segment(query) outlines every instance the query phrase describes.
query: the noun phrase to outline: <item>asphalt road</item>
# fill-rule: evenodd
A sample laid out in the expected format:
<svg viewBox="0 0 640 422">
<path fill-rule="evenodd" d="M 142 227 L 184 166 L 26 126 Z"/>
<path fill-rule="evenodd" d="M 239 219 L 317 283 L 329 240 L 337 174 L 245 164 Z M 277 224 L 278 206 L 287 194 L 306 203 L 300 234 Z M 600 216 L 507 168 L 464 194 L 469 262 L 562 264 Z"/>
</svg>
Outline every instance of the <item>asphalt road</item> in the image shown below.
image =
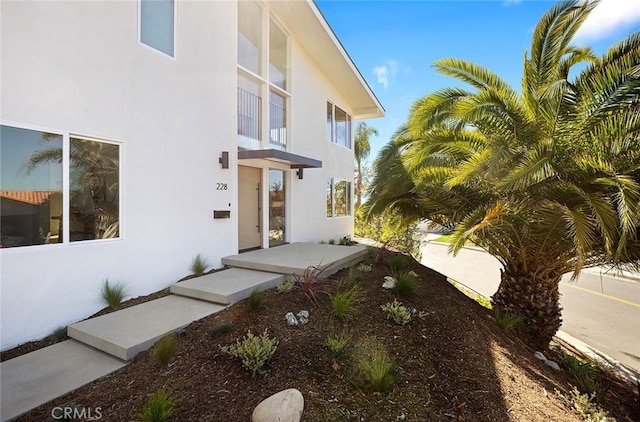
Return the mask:
<svg viewBox="0 0 640 422">
<path fill-rule="evenodd" d="M 561 330 L 582 341 L 592 348 L 609 356 L 636 372 L 640 372 L 640 282 L 612 277 L 608 275 L 584 271 L 576 281 L 570 282 L 570 274 L 564 277 L 560 286 L 563 323 Z M 456 257 L 449 255 L 446 245 L 423 242 L 421 249 L 423 264 L 470 288 L 488 298 L 497 290 L 500 279 L 500 264 L 496 259 L 484 252 L 466 249 L 461 250 Z"/>
</svg>

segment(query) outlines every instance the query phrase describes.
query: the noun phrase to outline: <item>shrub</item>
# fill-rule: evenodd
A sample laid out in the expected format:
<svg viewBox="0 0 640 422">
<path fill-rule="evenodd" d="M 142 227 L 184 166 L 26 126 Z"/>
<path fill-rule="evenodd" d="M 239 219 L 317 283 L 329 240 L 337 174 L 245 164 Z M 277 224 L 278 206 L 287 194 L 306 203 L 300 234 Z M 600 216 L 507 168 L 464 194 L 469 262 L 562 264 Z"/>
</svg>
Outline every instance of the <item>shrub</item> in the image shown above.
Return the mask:
<svg viewBox="0 0 640 422">
<path fill-rule="evenodd" d="M 362 280 L 362 276 L 357 270 L 352 267 L 341 277 L 340 281 L 340 285 L 345 288 L 350 288 L 357 285 Z"/>
<path fill-rule="evenodd" d="M 174 358 L 177 352 L 178 345 L 178 341 L 177 337 L 175 333 L 172 333 L 165 336 L 153 346 L 153 356 L 157 363 L 163 366 L 168 365 L 170 361 Z"/>
<path fill-rule="evenodd" d="M 65 326 L 61 326 L 57 328 L 56 328 L 51 335 L 56 342 L 64 341 L 67 337 L 67 327 Z"/>
<path fill-rule="evenodd" d="M 391 387 L 395 379 L 395 369 L 387 351 L 381 344 L 370 342 L 358 345 L 355 349 L 352 357 L 353 363 L 353 380 L 356 385 L 366 392 L 385 392 Z"/>
<path fill-rule="evenodd" d="M 603 393 L 602 388 L 597 381 L 597 374 L 596 367 L 589 362 L 583 361 L 572 355 L 566 355 L 560 360 L 560 364 L 568 370 L 575 378 L 578 390 L 583 393 L 592 394 L 598 394 L 598 398 L 602 398 Z"/>
<path fill-rule="evenodd" d="M 232 327 L 233 327 L 231 322 L 229 321 L 221 321 L 215 325 L 211 332 L 213 336 L 220 336 L 227 333 L 231 331 Z"/>
<path fill-rule="evenodd" d="M 338 334 L 332 333 L 328 334 L 326 338 L 326 344 L 329 349 L 333 355 L 338 356 L 344 352 L 350 341 L 350 337 L 344 332 Z"/>
<path fill-rule="evenodd" d="M 412 275 L 406 272 L 401 272 L 395 276 L 396 284 L 393 290 L 395 293 L 402 297 L 410 297 L 414 296 L 418 293 L 420 289 L 420 285 L 418 279 Z"/>
<path fill-rule="evenodd" d="M 387 315 L 387 319 L 392 318 L 396 324 L 404 325 L 410 322 L 412 317 L 411 313 L 408 309 L 395 299 L 393 302 L 389 302 L 381 306 L 381 308 Z"/>
<path fill-rule="evenodd" d="M 296 286 L 302 290 L 304 296 L 309 300 L 317 304 L 319 295 L 318 286 L 323 279 L 321 277 L 322 273 L 326 270 L 326 266 L 316 265 L 318 266 L 310 266 L 306 268 L 302 275 L 298 274 L 293 274 L 292 277 Z"/>
<path fill-rule="evenodd" d="M 258 310 L 261 306 L 263 302 L 264 296 L 264 292 L 260 290 L 256 289 L 251 292 L 251 293 L 247 299 L 246 303 L 247 307 L 250 312 L 254 312 Z"/>
<path fill-rule="evenodd" d="M 236 343 L 228 346 L 220 346 L 222 351 L 230 355 L 241 359 L 244 367 L 251 371 L 253 377 L 258 373 L 262 373 L 261 369 L 271 358 L 277 349 L 278 341 L 274 338 L 270 338 L 266 329 L 261 336 L 254 336 L 249 330 L 244 338 L 240 341 L 236 341 Z"/>
<path fill-rule="evenodd" d="M 170 392 L 169 392 L 164 388 L 150 396 L 150 398 L 144 406 L 140 414 L 140 419 L 145 422 L 165 422 L 170 420 L 174 414 L 177 402 Z"/>
<path fill-rule="evenodd" d="M 207 259 L 202 257 L 201 254 L 197 254 L 194 258 L 189 268 L 192 273 L 197 276 L 202 276 L 208 269 L 210 264 Z"/>
<path fill-rule="evenodd" d="M 524 324 L 522 318 L 518 315 L 513 314 L 504 312 L 497 308 L 493 308 L 494 313 L 494 317 L 497 325 L 504 331 L 516 330 L 517 331 L 524 331 Z"/>
<path fill-rule="evenodd" d="M 399 254 L 393 254 L 388 257 L 385 263 L 391 272 L 395 274 L 398 273 L 406 267 L 406 261 L 404 256 Z"/>
<path fill-rule="evenodd" d="M 333 245 L 335 245 L 335 239 L 329 239 L 328 242 L 328 244 Z"/>
<path fill-rule="evenodd" d="M 280 284 L 276 287 L 276 291 L 279 293 L 286 293 L 292 290 L 296 283 L 292 280 L 287 280 Z"/>
<path fill-rule="evenodd" d="M 113 308 L 117 307 L 123 301 L 127 294 L 127 285 L 123 282 L 119 282 L 114 284 L 110 284 L 108 279 L 105 280 L 100 293 L 103 300 L 107 305 Z"/>
<path fill-rule="evenodd" d="M 348 290 L 336 293 L 335 295 L 331 296 L 332 313 L 338 318 L 346 318 L 352 316 L 355 311 L 355 306 L 361 298 L 361 292 L 359 286 L 355 285 Z"/>
<path fill-rule="evenodd" d="M 361 272 L 371 272 L 372 268 L 372 265 L 370 264 L 361 263 L 357 265 L 356 270 L 360 271 Z"/>
<path fill-rule="evenodd" d="M 582 394 L 574 387 L 568 396 L 565 395 L 556 390 L 556 393 L 562 401 L 578 413 L 583 418 L 585 422 L 616 422 L 616 418 L 609 417 L 607 412 L 594 402 L 596 398 L 595 393 L 587 394 Z"/>
</svg>

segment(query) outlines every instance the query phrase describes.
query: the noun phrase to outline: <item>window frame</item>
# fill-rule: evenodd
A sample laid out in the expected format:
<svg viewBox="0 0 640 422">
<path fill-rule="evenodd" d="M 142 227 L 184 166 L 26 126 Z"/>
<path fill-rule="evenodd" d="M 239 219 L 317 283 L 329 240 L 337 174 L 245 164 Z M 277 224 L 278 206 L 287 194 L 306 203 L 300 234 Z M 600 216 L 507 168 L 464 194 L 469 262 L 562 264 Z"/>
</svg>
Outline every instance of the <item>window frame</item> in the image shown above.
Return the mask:
<svg viewBox="0 0 640 422">
<path fill-rule="evenodd" d="M 100 244 L 125 241 L 125 220 L 123 216 L 125 194 L 124 183 L 124 152 L 125 146 L 124 142 L 104 137 L 89 136 L 76 132 L 55 128 L 6 120 L 0 120 L 0 126 L 10 126 L 15 128 L 62 135 L 62 207 L 63 241 L 58 243 L 31 245 L 16 247 L 0 248 L 1 253 L 17 253 L 45 248 L 54 248 L 75 247 L 83 245 Z M 101 239 L 92 239 L 71 241 L 70 236 L 70 175 L 70 138 L 76 138 L 96 142 L 106 143 L 118 146 L 118 158 L 119 162 L 118 169 L 119 194 L 118 205 L 118 220 L 119 224 L 118 237 Z"/>
<path fill-rule="evenodd" d="M 327 191 L 330 183 L 331 189 L 331 194 L 330 198 L 325 196 L 325 200 L 326 217 L 329 218 L 346 218 L 353 217 L 353 206 L 354 202 L 353 193 L 353 181 L 346 179 L 328 177 L 325 187 L 325 191 Z M 336 185 L 342 182 L 345 182 L 345 210 L 346 214 L 342 215 L 338 215 L 336 212 Z M 331 199 L 331 215 L 327 215 L 329 210 L 326 204 L 327 199 Z"/>
<path fill-rule="evenodd" d="M 351 149 L 353 148 L 352 130 L 352 115 L 347 111 L 330 100 L 327 100 L 326 118 L 327 120 L 325 124 L 328 130 L 329 118 L 329 105 L 331 109 L 331 119 L 330 123 L 331 127 L 331 137 L 327 136 L 327 141 L 344 148 Z M 336 109 L 338 109 L 345 114 L 344 126 L 345 126 L 345 145 L 338 142 L 337 130 Z"/>
<path fill-rule="evenodd" d="M 177 31 L 178 33 L 177 22 L 177 8 L 178 0 L 173 0 L 173 55 L 170 55 L 163 51 L 159 50 L 154 47 L 147 44 L 142 41 L 142 2 L 146 0 L 138 0 L 137 3 L 138 27 L 138 43 L 148 49 L 156 53 L 161 54 L 164 58 L 169 58 L 174 61 L 177 61 L 177 42 L 178 38 Z"/>
</svg>

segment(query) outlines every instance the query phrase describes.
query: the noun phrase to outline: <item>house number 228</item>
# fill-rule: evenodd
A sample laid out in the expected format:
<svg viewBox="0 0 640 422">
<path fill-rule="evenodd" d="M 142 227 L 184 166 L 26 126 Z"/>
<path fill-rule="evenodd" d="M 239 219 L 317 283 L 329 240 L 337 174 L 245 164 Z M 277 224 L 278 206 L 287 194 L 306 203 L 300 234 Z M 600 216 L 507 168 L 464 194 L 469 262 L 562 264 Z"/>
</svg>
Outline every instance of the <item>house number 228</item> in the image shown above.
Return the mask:
<svg viewBox="0 0 640 422">
<path fill-rule="evenodd" d="M 216 190 L 226 190 L 228 189 L 228 185 L 225 183 L 217 183 L 217 187 Z"/>
</svg>

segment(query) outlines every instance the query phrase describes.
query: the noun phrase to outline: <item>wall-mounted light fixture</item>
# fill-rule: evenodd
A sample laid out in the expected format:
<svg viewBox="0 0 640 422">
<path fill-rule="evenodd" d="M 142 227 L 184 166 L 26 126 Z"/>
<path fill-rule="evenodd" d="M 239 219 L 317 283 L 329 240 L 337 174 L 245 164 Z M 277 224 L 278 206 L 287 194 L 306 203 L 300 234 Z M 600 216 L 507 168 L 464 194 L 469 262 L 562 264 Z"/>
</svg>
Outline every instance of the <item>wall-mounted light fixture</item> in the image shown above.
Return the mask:
<svg viewBox="0 0 640 422">
<path fill-rule="evenodd" d="M 299 167 L 297 171 L 298 180 L 299 179 L 303 179 L 303 168 L 301 167 Z"/>
<path fill-rule="evenodd" d="M 229 168 L 229 152 L 227 151 L 222 151 L 221 157 L 219 158 L 219 162 L 224 170 Z"/>
</svg>

